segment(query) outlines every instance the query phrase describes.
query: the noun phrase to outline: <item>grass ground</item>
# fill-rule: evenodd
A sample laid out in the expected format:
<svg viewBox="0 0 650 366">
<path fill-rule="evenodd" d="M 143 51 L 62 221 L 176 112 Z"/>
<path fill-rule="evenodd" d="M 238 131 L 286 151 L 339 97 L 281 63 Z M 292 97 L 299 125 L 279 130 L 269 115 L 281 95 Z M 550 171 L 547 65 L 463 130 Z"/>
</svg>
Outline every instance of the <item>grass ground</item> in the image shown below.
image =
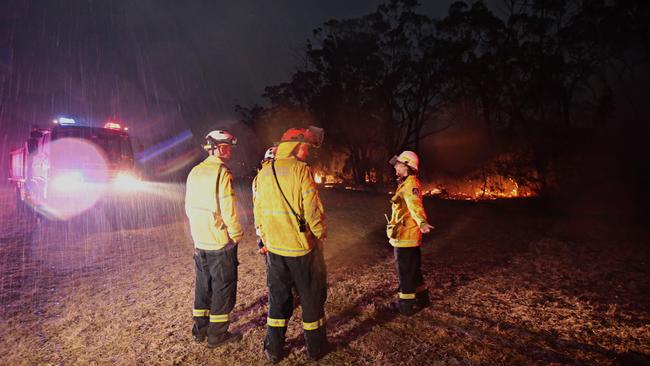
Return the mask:
<svg viewBox="0 0 650 366">
<path fill-rule="evenodd" d="M 427 236 L 423 248 L 423 273 L 431 291 L 432 306 L 408 318 L 390 313 L 384 307 L 395 298 L 397 284 L 391 249 L 385 239 L 383 214 L 389 210 L 388 196 L 346 191 L 323 190 L 330 234 L 325 249 L 328 272 L 328 335 L 335 349 L 318 363 L 336 365 L 424 365 L 650 364 L 650 236 L 646 228 L 625 221 L 620 211 L 575 208 L 560 211 L 546 210 L 536 201 L 471 202 L 428 200 L 425 205 L 436 230 Z M 0 191 L 0 364 L 77 365 L 152 365 L 263 364 L 262 346 L 266 316 L 265 268 L 258 254 L 251 225 L 248 188 L 239 190 L 247 232 L 239 250 L 238 298 L 232 328 L 244 332 L 243 341 L 212 350 L 193 342 L 190 334 L 194 276 L 191 245 L 182 209 L 183 186 L 157 185 L 149 194 L 140 195 L 119 221 L 96 209 L 69 223 L 37 223 L 16 217 L 12 192 L 5 186 Z M 299 312 L 297 308 L 287 334 L 289 354 L 281 364 L 307 364 Z"/>
</svg>

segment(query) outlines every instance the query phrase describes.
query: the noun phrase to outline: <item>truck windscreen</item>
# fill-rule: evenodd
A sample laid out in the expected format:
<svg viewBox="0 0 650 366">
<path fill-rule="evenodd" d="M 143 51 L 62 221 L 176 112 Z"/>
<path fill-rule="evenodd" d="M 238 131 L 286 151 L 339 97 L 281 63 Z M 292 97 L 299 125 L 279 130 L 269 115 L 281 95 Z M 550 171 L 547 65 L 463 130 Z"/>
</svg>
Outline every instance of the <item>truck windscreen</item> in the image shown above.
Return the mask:
<svg viewBox="0 0 650 366">
<path fill-rule="evenodd" d="M 122 132 L 103 128 L 99 128 L 76 126 L 67 126 L 54 129 L 52 136 L 53 140 L 65 138 L 80 138 L 90 141 L 101 149 L 110 163 L 118 163 L 133 162 L 133 153 L 130 141 L 128 135 Z"/>
</svg>

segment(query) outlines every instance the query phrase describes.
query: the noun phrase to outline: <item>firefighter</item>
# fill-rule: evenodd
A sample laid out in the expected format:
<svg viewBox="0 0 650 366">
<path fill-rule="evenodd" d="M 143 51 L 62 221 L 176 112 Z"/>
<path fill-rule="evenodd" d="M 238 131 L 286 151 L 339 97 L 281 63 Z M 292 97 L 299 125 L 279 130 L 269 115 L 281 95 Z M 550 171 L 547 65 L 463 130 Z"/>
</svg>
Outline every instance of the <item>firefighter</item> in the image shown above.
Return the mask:
<svg viewBox="0 0 650 366">
<path fill-rule="evenodd" d="M 195 248 L 194 256 L 196 277 L 194 307 L 193 311 L 194 321 L 192 333 L 196 341 L 201 342 L 207 338 L 209 348 L 214 348 L 227 342 L 238 341 L 242 339 L 241 333 L 232 333 L 228 331 L 230 319 L 229 314 L 235 305 L 237 284 L 237 245 L 244 235 L 238 219 L 235 194 L 232 184 L 232 174 L 225 164 L 231 158 L 232 148 L 238 140 L 225 130 L 214 130 L 205 137 L 204 149 L 210 154 L 207 158 L 192 169 L 187 179 L 185 207 Z"/>
<path fill-rule="evenodd" d="M 422 234 L 429 233 L 433 226 L 429 225 L 427 221 L 426 213 L 423 207 L 421 185 L 417 177 L 419 162 L 418 156 L 413 151 L 404 151 L 398 156 L 392 157 L 390 164 L 394 166 L 398 183 L 398 187 L 391 199 L 392 207 L 391 218 L 387 226 L 387 233 L 390 243 L 394 248 L 394 254 L 399 282 L 399 297 L 397 301 L 390 304 L 390 309 L 409 316 L 415 313 L 417 309 L 427 307 L 430 303 L 427 286 L 424 282 L 421 270 L 421 253 L 420 249 Z"/>
<path fill-rule="evenodd" d="M 273 147 L 269 147 L 265 152 L 265 154 L 261 164 L 271 161 L 275 159 L 275 155 L 277 150 L 277 146 L 271 146 Z"/>
<path fill-rule="evenodd" d="M 300 297 L 303 317 L 302 321 L 308 354 L 311 359 L 317 360 L 327 352 L 328 346 L 326 335 L 324 307 L 327 294 L 326 271 L 323 253 L 323 241 L 327 238 L 324 212 L 317 188 L 309 168 L 305 162 L 312 147 L 318 147 L 322 144 L 323 130 L 315 127 L 305 129 L 291 128 L 283 134 L 275 155 L 275 160 L 265 163 L 253 182 L 254 197 L 254 214 L 256 228 L 267 250 L 267 279 L 269 302 L 266 336 L 263 347 L 266 358 L 273 364 L 282 359 L 287 325 L 293 311 L 292 287 L 296 289 Z"/>
<path fill-rule="evenodd" d="M 263 167 L 267 163 L 272 162 L 275 158 L 275 154 L 277 150 L 277 146 L 273 146 L 268 148 L 265 152 L 263 159 L 260 163 L 260 166 Z M 259 254 L 264 255 L 268 254 L 260 235 L 259 232 L 257 232 L 258 239 L 257 241 Z M 256 192 L 254 184 L 253 187 L 253 200 L 255 200 Z M 259 168 L 258 171 L 259 173 Z"/>
</svg>

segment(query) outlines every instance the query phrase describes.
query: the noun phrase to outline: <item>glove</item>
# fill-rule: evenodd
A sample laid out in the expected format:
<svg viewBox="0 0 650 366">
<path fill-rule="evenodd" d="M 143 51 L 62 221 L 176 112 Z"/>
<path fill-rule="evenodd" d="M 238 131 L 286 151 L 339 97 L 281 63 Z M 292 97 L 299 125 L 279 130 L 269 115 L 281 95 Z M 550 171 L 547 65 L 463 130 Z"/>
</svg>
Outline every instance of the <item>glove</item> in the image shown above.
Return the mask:
<svg viewBox="0 0 650 366">
<path fill-rule="evenodd" d="M 261 238 L 258 238 L 257 242 L 259 250 L 258 249 L 259 254 L 264 255 L 265 255 L 269 252 L 268 251 L 263 242 Z"/>
<path fill-rule="evenodd" d="M 429 233 L 433 228 L 434 230 L 434 226 L 431 225 L 425 222 L 424 224 L 423 222 L 421 226 L 420 224 L 420 229 L 421 233 L 425 234 Z"/>
</svg>

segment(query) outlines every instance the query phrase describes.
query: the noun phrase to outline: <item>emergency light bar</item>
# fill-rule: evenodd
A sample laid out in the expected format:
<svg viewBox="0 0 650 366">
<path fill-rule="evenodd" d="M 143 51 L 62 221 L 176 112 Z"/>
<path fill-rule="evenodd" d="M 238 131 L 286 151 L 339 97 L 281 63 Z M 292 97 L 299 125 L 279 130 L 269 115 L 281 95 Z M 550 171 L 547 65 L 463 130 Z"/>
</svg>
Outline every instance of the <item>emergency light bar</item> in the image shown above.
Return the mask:
<svg viewBox="0 0 650 366">
<path fill-rule="evenodd" d="M 117 130 L 121 130 L 122 128 L 120 124 L 119 123 L 111 122 L 107 122 L 104 126 L 104 128 Z"/>
<path fill-rule="evenodd" d="M 56 124 L 63 125 L 71 125 L 76 124 L 76 121 L 74 119 L 65 117 L 61 117 L 57 119 L 56 118 L 53 122 Z"/>
</svg>

